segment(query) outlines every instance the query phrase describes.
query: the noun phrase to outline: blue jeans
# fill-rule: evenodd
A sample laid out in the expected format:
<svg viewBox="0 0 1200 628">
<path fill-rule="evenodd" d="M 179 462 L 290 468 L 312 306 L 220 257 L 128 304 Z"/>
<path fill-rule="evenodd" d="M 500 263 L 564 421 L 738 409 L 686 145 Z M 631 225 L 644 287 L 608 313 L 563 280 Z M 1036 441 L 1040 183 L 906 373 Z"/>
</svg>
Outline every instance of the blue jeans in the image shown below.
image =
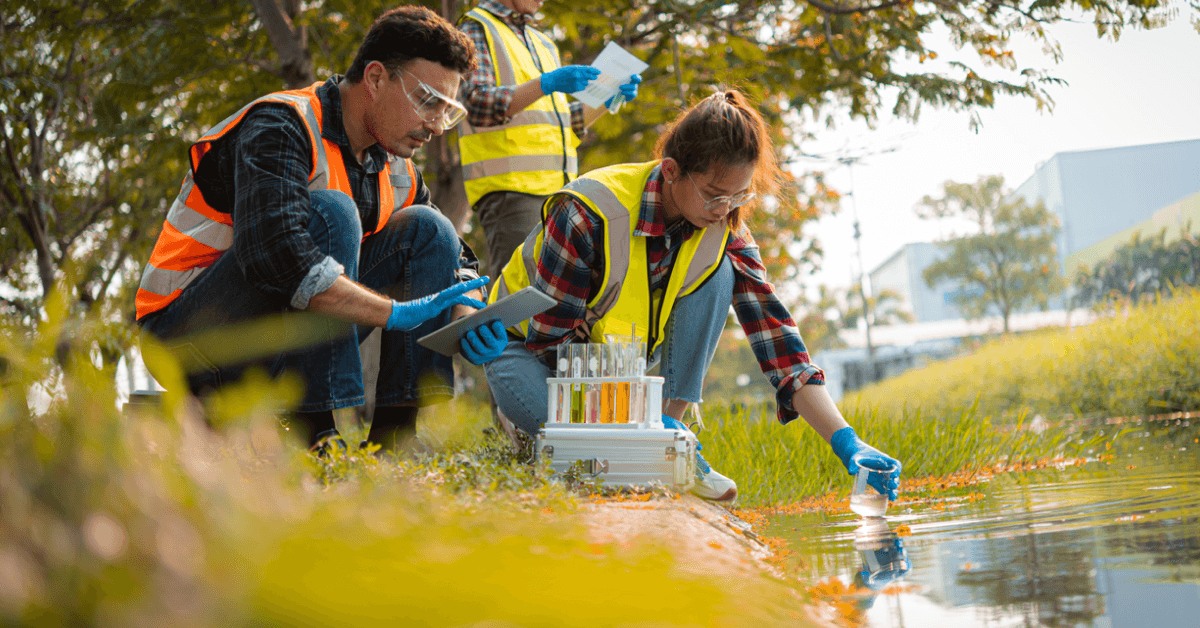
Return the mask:
<svg viewBox="0 0 1200 628">
<path fill-rule="evenodd" d="M 732 300 L 734 277 L 731 261 L 724 257 L 718 270 L 696 291 L 678 301 L 672 310 L 663 341 L 650 362 L 660 362 L 659 374 L 664 377 L 663 401 L 676 399 L 700 403 L 704 378 L 716 349 Z M 548 408 L 548 387 L 545 379 L 554 376 L 554 371 L 535 357 L 522 341 L 511 340 L 499 358 L 484 365 L 488 383 L 498 407 L 512 423 L 528 434 L 534 435 L 547 418 Z"/>
<path fill-rule="evenodd" d="M 190 284 L 169 306 L 142 319 L 139 323 L 177 357 L 184 367 L 191 392 L 201 394 L 239 379 L 249 367 L 263 368 L 273 377 L 292 372 L 301 378 L 306 388 L 298 411 L 313 412 L 363 405 L 365 400 L 359 345 L 373 329 L 294 309 L 248 284 L 233 252 L 227 252 Z M 309 232 L 318 249 L 344 265 L 346 277 L 399 301 L 431 295 L 454 284 L 462 250 L 455 228 L 437 209 L 414 205 L 394 213 L 383 230 L 364 239 L 357 208 L 352 198 L 338 191 L 311 191 Z M 376 394 L 376 405 L 432 405 L 454 397 L 452 359 L 419 346 L 415 340 L 449 322 L 449 310 L 409 332 L 383 331 Z"/>
</svg>

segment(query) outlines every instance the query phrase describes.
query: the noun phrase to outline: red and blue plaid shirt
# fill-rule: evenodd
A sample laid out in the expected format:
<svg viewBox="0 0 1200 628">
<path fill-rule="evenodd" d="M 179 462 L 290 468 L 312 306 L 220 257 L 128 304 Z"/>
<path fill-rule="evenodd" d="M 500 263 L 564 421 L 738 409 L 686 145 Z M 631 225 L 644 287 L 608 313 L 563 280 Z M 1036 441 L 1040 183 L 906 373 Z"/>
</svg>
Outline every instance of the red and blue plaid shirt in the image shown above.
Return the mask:
<svg viewBox="0 0 1200 628">
<path fill-rule="evenodd" d="M 544 361 L 548 361 L 553 347 L 575 336 L 575 330 L 583 326 L 588 302 L 598 293 L 603 275 L 603 223 L 599 216 L 571 196 L 559 195 L 553 199 L 537 270 L 531 283 L 554 298 L 559 304 L 532 319 L 525 344 Z M 730 238 L 726 251 L 735 273 L 733 308 L 760 365 L 761 369 L 776 389 L 779 422 L 786 423 L 799 417 L 792 403 L 793 393 L 805 384 L 824 384 L 824 372 L 813 364 L 795 323 L 767 279 L 756 242 L 747 229 L 743 228 Z M 699 231 L 685 219 L 668 226 L 662 220 L 662 175 L 656 166 L 644 190 L 634 236 L 645 237 L 652 292 L 665 289 L 670 269 L 682 244 Z"/>
<path fill-rule="evenodd" d="M 484 27 L 475 20 L 467 18 L 460 21 L 458 28 L 475 43 L 477 67 L 467 78 L 461 99 L 468 112 L 467 119 L 470 124 L 477 127 L 490 127 L 507 123 L 511 118 L 507 115 L 515 85 L 502 86 L 497 84 L 494 67 L 490 54 Z M 518 13 L 494 0 L 481 0 L 476 7 L 492 14 L 508 25 L 518 37 L 530 47 L 529 36 L 525 33 L 525 28 L 532 28 L 532 16 Z M 578 137 L 583 138 L 585 132 L 585 120 L 582 103 L 573 100 L 569 103 L 571 127 Z M 531 54 L 537 59 L 536 53 L 530 48 Z M 547 68 L 543 71 L 553 70 L 557 68 Z"/>
</svg>

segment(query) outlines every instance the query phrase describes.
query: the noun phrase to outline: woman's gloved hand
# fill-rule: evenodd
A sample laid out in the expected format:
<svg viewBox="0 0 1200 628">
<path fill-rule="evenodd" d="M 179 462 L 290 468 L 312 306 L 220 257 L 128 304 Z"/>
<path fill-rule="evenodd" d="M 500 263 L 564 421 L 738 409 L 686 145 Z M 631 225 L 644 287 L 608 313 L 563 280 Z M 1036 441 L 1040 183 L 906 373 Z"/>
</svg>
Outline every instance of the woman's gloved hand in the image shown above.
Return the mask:
<svg viewBox="0 0 1200 628">
<path fill-rule="evenodd" d="M 487 287 L 488 277 L 484 276 L 470 281 L 456 284 L 435 294 L 413 300 L 401 302 L 392 301 L 392 311 L 384 328 L 389 331 L 409 331 L 440 314 L 449 307 L 459 304 L 481 309 L 487 304 L 464 295 L 465 293 Z"/>
<path fill-rule="evenodd" d="M 601 72 L 595 67 L 579 65 L 568 65 L 546 73 L 542 74 L 540 78 L 540 85 L 542 92 L 546 95 L 556 92 L 567 93 L 573 93 L 585 89 L 590 82 L 600 76 Z"/>
<path fill-rule="evenodd" d="M 614 99 L 620 97 L 623 102 L 629 102 L 635 99 L 638 94 L 638 86 L 642 80 L 641 75 L 631 75 L 630 81 L 624 84 L 619 87 L 619 94 L 614 96 L 607 100 L 604 104 L 606 108 L 610 108 Z"/>
<path fill-rule="evenodd" d="M 852 427 L 846 427 L 839 430 L 832 435 L 830 443 L 835 454 L 842 462 L 850 475 L 855 475 L 864 469 L 870 473 L 868 484 L 893 501 L 897 498 L 898 479 L 902 466 L 900 462 L 859 439 Z"/>
<path fill-rule="evenodd" d="M 494 320 L 469 331 L 460 341 L 462 354 L 472 364 L 481 365 L 489 362 L 499 357 L 507 345 L 507 334 L 503 325 L 500 320 Z"/>
<path fill-rule="evenodd" d="M 662 414 L 661 419 L 665 429 L 676 429 L 680 430 L 691 431 L 688 425 L 666 414 Z M 704 449 L 701 444 L 697 442 L 697 451 Z"/>
</svg>

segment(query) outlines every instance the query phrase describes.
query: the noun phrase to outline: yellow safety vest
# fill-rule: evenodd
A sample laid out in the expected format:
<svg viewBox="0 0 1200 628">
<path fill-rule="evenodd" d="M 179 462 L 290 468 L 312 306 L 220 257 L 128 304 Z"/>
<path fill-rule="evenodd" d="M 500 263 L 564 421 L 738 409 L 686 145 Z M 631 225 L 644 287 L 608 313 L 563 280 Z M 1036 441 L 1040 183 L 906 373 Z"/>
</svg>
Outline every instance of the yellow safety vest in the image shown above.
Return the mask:
<svg viewBox="0 0 1200 628">
<path fill-rule="evenodd" d="M 213 127 L 190 148 L 191 169 L 186 175 L 180 192 L 171 206 L 151 256 L 145 267 L 136 297 L 136 318 L 140 319 L 169 305 L 193 281 L 232 245 L 233 223 L 229 213 L 209 206 L 193 179 L 193 173 L 216 141 L 238 125 L 251 108 L 263 102 L 283 103 L 294 107 L 307 127 L 312 148 L 312 170 L 309 177 L 308 190 L 340 190 L 353 198 L 340 147 L 321 136 L 322 120 L 321 102 L 315 91 L 323 84 L 319 82 L 306 88 L 273 93 L 256 99 Z M 383 228 L 394 211 L 412 204 L 416 192 L 415 171 L 411 160 L 389 156 L 389 161 L 378 175 L 380 205 L 378 222 L 373 228 L 363 225 L 364 238 Z"/>
<path fill-rule="evenodd" d="M 547 212 L 562 194 L 577 199 L 600 216 L 604 227 L 604 267 L 592 270 L 602 274 L 601 288 L 588 302 L 584 330 L 592 342 L 604 342 L 605 334 L 629 335 L 635 323 L 639 336 L 647 339 L 649 350 L 653 351 L 661 342 L 675 302 L 699 288 L 718 268 L 730 236 L 729 224 L 699 230 L 686 241 L 676 255 L 669 274 L 665 293 L 651 295 L 645 237 L 634 235 L 644 190 L 659 161 L 638 164 L 621 164 L 592 171 L 566 185 L 543 206 L 543 222 L 547 222 Z M 529 278 L 535 276 L 546 230 L 540 225 L 531 232 L 506 265 L 490 296 L 491 302 L 530 285 Z M 511 329 L 524 339 L 528 333 L 528 322 Z"/>
<path fill-rule="evenodd" d="M 576 148 L 580 141 L 572 129 L 568 99 L 561 92 L 540 98 L 503 125 L 476 128 L 464 119 L 458 127 L 460 153 L 468 202 L 473 206 L 482 196 L 495 191 L 513 191 L 536 195 L 550 195 L 577 176 L 578 169 Z M 477 7 L 466 14 L 463 19 L 473 19 L 483 26 L 498 85 L 517 86 L 562 66 L 557 48 L 544 34 L 528 26 L 524 29 L 537 55 L 536 60 L 519 35 L 497 17 Z"/>
</svg>

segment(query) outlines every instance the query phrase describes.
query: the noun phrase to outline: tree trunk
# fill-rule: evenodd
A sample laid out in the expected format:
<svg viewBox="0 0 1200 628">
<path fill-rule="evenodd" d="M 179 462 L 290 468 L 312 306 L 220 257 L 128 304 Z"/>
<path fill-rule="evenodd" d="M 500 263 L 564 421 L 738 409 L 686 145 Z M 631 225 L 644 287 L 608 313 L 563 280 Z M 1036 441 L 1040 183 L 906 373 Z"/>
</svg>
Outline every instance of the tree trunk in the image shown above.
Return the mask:
<svg viewBox="0 0 1200 628">
<path fill-rule="evenodd" d="M 470 220 L 470 207 L 467 202 L 460 160 L 456 140 L 448 139 L 447 135 L 434 137 L 426 146 L 426 166 L 423 173 L 426 183 L 430 187 L 432 201 L 454 224 L 460 235 Z"/>
<path fill-rule="evenodd" d="M 43 300 L 49 296 L 54 287 L 55 279 L 55 265 L 49 245 L 49 237 L 46 227 L 46 217 L 44 211 L 35 208 L 28 211 L 19 212 L 18 217 L 21 223 L 25 227 L 26 233 L 34 245 L 39 279 L 42 285 Z"/>
<path fill-rule="evenodd" d="M 293 20 L 300 10 L 299 0 L 283 0 L 283 6 L 276 0 L 252 0 L 255 12 L 261 20 L 280 59 L 280 74 L 290 90 L 306 87 L 316 81 L 311 56 L 307 43 L 307 34 L 304 26 L 294 27 Z"/>
<path fill-rule="evenodd" d="M 452 139 L 448 133 L 434 137 L 426 146 L 426 168 L 423 174 L 427 183 L 430 187 L 432 201 L 454 224 L 458 233 L 462 234 L 470 219 L 470 209 L 465 192 L 461 162 L 456 136 Z M 443 18 L 452 23 L 456 22 L 460 12 L 461 0 L 442 0 L 440 13 Z"/>
</svg>

